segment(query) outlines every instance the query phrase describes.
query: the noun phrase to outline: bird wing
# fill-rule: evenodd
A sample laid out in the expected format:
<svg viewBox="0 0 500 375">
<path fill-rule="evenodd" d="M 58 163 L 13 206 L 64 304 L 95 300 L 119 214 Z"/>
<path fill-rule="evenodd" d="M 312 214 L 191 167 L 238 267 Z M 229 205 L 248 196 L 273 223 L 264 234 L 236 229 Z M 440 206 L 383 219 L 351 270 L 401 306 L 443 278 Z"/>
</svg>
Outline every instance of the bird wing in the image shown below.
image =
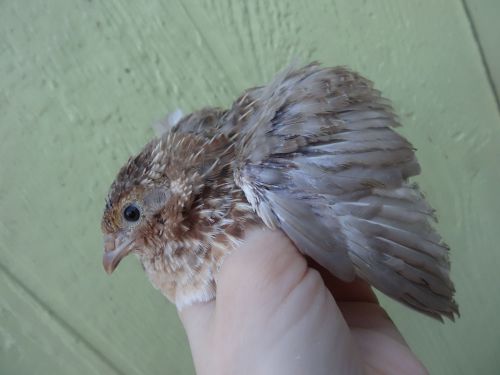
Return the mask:
<svg viewBox="0 0 500 375">
<path fill-rule="evenodd" d="M 418 310 L 439 319 L 443 315 L 453 319 L 459 309 L 453 299 L 454 288 L 449 276 L 448 248 L 430 224 L 433 212 L 416 185 L 408 182 L 408 178 L 421 172 L 411 144 L 391 128 L 399 125 L 389 102 L 381 97 L 370 81 L 344 67 L 324 68 L 312 64 L 298 70 L 290 69 L 280 74 L 270 85 L 249 90 L 235 103 L 227 116 L 228 123 L 239 130 L 238 155 L 234 163 L 235 180 L 256 212 L 269 228 L 281 228 L 303 254 L 308 255 L 342 280 L 349 281 L 358 275 L 386 294 Z"/>
</svg>

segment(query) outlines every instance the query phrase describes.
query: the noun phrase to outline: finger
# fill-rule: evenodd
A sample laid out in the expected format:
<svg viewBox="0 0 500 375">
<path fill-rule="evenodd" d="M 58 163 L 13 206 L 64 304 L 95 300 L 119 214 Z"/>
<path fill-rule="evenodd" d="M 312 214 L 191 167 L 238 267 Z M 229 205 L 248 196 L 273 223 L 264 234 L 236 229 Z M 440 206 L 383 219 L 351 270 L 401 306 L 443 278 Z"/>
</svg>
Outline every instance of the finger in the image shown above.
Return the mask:
<svg viewBox="0 0 500 375">
<path fill-rule="evenodd" d="M 341 280 L 334 276 L 327 270 L 312 260 L 308 260 L 309 265 L 319 271 L 327 287 L 334 297 L 348 325 L 352 328 L 370 329 L 384 334 L 391 337 L 400 343 L 407 345 L 403 337 L 387 313 L 379 304 L 377 297 L 368 283 L 358 277 L 352 282 L 348 283 Z"/>
<path fill-rule="evenodd" d="M 378 300 L 375 294 L 369 285 L 361 279 L 357 278 L 352 282 L 347 283 L 339 279 L 333 275 L 327 270 L 312 259 L 308 258 L 308 262 L 309 266 L 316 269 L 321 275 L 325 284 L 332 294 L 337 302 L 347 301 L 354 302 L 363 302 L 378 303 Z"/>
<path fill-rule="evenodd" d="M 185 307 L 177 311 L 188 336 L 196 334 L 199 331 L 204 331 L 203 328 L 207 326 L 213 314 L 214 308 L 214 301 L 209 301 L 211 302 L 198 303 Z"/>
<path fill-rule="evenodd" d="M 380 305 L 366 302 L 339 302 L 338 305 L 343 314 L 345 319 L 349 326 L 368 330 L 372 330 L 383 334 L 389 336 L 397 341 L 406 345 L 406 343 L 392 320 L 385 310 Z"/>
<path fill-rule="evenodd" d="M 179 316 L 186 332 L 197 373 L 201 373 L 201 369 L 208 364 L 202 362 L 205 357 L 203 354 L 205 352 L 210 339 L 211 320 L 213 315 L 215 303 L 214 301 L 209 301 L 211 302 L 198 303 L 185 307 L 178 311 Z"/>
<path fill-rule="evenodd" d="M 271 304 L 277 303 L 289 293 L 290 289 L 296 285 L 307 271 L 307 264 L 305 260 L 285 235 L 280 231 L 273 231 L 255 228 L 247 231 L 243 244 L 226 258 L 217 277 L 217 310 L 223 310 L 229 306 L 254 306 L 266 301 L 271 301 Z"/>
<path fill-rule="evenodd" d="M 377 304 L 362 302 L 341 302 L 338 305 L 347 323 L 351 329 L 352 336 L 356 339 L 358 347 L 367 366 L 373 373 L 386 373 L 409 374 L 428 374 L 424 366 L 413 353 L 401 334 L 389 316 L 381 306 Z"/>
</svg>

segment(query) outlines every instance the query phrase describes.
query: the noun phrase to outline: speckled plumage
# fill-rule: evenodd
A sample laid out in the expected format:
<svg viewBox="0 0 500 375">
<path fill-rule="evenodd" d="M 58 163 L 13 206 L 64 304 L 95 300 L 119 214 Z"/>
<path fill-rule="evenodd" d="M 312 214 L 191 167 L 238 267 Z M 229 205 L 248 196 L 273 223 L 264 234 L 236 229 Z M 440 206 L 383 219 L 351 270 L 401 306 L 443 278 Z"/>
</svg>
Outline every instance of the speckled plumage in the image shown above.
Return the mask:
<svg viewBox="0 0 500 375">
<path fill-rule="evenodd" d="M 130 252 L 136 253 L 152 283 L 180 308 L 191 303 L 213 299 L 216 291 L 215 275 L 224 258 L 240 241 L 246 227 L 257 225 L 283 230 L 301 252 L 312 258 L 342 280 L 351 281 L 357 275 L 393 298 L 435 318 L 448 317 L 452 319 L 459 309 L 453 299 L 454 288 L 449 276 L 448 248 L 429 223 L 433 218 L 433 212 L 416 186 L 407 180 L 421 171 L 411 144 L 391 128 L 398 125 L 389 102 L 381 97 L 368 80 L 343 67 L 322 69 L 315 63 L 300 69 L 290 69 L 280 74 L 268 85 L 247 90 L 228 110 L 209 108 L 192 113 L 154 139 L 121 169 L 110 190 L 102 222 L 105 239 L 104 265 L 108 272 L 112 272 L 121 259 Z M 130 206 L 141 215 L 135 222 L 127 222 L 123 211 Z"/>
</svg>

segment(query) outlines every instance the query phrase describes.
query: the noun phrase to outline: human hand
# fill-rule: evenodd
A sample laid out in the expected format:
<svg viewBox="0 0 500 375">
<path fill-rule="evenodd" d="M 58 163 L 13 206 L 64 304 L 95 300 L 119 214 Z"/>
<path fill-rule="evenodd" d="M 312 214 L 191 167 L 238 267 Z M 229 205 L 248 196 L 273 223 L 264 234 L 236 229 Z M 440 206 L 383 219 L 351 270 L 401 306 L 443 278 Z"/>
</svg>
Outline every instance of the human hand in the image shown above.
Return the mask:
<svg viewBox="0 0 500 375">
<path fill-rule="evenodd" d="M 306 260 L 281 232 L 256 229 L 249 231 L 243 244 L 226 259 L 217 277 L 217 290 L 216 301 L 186 307 L 179 313 L 187 333 L 197 374 L 201 375 L 224 374 L 274 374 L 427 374 L 426 370 L 412 352 L 391 320 L 379 305 L 375 296 L 367 284 L 359 280 L 349 284 L 343 283 L 316 265 L 308 264 Z"/>
</svg>

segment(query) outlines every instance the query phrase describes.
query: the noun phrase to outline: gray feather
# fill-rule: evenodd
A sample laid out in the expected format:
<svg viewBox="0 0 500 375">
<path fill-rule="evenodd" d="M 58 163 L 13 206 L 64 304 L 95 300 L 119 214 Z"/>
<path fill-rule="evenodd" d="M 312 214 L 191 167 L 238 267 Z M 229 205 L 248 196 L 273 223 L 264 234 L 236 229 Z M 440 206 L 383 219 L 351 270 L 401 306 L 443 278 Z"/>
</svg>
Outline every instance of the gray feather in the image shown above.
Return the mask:
<svg viewBox="0 0 500 375">
<path fill-rule="evenodd" d="M 452 319 L 459 310 L 453 298 L 454 288 L 449 276 L 448 248 L 430 224 L 434 217 L 433 211 L 415 185 L 408 183 L 408 178 L 421 173 L 412 145 L 391 128 L 400 125 L 387 99 L 382 98 L 371 82 L 345 68 L 321 69 L 316 63 L 301 69 L 283 72 L 269 86 L 248 90 L 228 113 L 226 121 L 236 126 L 242 136 L 237 141 L 238 158 L 235 162 L 235 179 L 256 211 L 268 226 L 281 228 L 304 254 L 308 255 L 343 280 L 351 280 L 355 273 L 386 294 L 424 313 L 439 319 L 444 316 Z"/>
</svg>

